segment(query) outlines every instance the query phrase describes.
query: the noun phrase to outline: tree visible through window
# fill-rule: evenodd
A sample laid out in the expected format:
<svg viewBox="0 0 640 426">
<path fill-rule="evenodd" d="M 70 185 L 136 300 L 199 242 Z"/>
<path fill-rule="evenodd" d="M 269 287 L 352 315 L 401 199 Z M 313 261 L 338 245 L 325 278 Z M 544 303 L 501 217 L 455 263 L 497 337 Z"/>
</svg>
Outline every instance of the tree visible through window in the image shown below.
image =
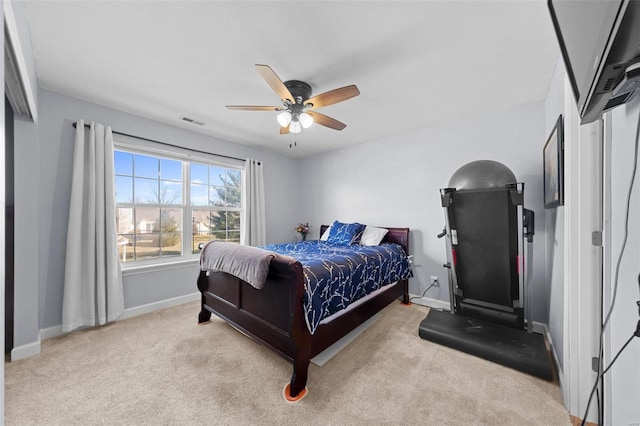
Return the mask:
<svg viewBox="0 0 640 426">
<path fill-rule="evenodd" d="M 191 162 L 179 159 L 165 158 L 141 153 L 116 150 L 114 154 L 114 162 L 116 178 L 116 214 L 118 238 L 118 251 L 122 262 L 129 262 L 155 259 L 156 262 L 163 259 L 169 260 L 198 253 L 198 243 L 216 239 L 240 242 L 241 188 L 242 171 L 213 164 Z M 188 229 L 187 217 L 191 217 L 191 230 Z"/>
<path fill-rule="evenodd" d="M 211 240 L 219 240 L 240 242 L 241 186 L 241 171 L 217 166 L 208 166 L 203 164 L 191 163 L 191 205 L 193 209 L 193 241 L 192 252 L 197 253 L 199 243 L 207 242 Z"/>
</svg>

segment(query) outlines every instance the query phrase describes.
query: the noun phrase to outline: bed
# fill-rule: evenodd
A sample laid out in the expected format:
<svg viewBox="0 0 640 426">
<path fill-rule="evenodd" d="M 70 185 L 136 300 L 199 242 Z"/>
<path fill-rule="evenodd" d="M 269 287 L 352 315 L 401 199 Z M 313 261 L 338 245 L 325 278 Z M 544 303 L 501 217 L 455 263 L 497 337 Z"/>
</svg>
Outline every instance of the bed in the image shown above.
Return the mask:
<svg viewBox="0 0 640 426">
<path fill-rule="evenodd" d="M 197 323 L 208 323 L 212 312 L 257 342 L 267 347 L 293 364 L 293 374 L 284 391 L 284 398 L 291 402 L 301 399 L 306 393 L 306 385 L 310 360 L 388 305 L 400 297 L 403 304 L 409 304 L 408 279 L 404 278 L 384 286 L 340 312 L 333 314 L 328 321 L 317 322 L 311 332 L 305 309 L 305 302 L 308 298 L 305 288 L 305 278 L 302 264 L 293 257 L 277 255 L 271 259 L 266 280 L 261 288 L 256 288 L 244 280 L 225 272 L 201 269 L 196 283 L 201 294 L 201 309 Z M 405 254 L 409 254 L 409 229 L 391 227 L 380 244 L 390 243 L 399 245 Z M 323 225 L 320 231 L 322 236 L 329 225 Z"/>
</svg>

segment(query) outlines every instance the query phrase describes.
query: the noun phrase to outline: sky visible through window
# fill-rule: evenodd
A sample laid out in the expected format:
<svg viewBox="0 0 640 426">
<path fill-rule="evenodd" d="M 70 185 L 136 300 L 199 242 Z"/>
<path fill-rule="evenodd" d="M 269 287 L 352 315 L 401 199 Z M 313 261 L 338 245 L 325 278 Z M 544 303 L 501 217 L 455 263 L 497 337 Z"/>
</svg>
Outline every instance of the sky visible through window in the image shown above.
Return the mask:
<svg viewBox="0 0 640 426">
<path fill-rule="evenodd" d="M 119 151 L 115 151 L 114 160 L 116 179 L 116 203 L 182 204 L 182 161 L 154 157 L 150 156 Z"/>
</svg>

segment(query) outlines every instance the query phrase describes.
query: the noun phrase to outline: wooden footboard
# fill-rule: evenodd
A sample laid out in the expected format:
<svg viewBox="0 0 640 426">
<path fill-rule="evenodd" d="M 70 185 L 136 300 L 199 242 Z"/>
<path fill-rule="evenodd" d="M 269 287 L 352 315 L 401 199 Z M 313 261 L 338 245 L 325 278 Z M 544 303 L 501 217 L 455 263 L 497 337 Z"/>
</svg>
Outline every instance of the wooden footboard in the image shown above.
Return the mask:
<svg viewBox="0 0 640 426">
<path fill-rule="evenodd" d="M 294 370 L 291 382 L 291 395 L 295 396 L 305 388 L 311 347 L 309 340 L 310 336 L 304 318 L 303 298 L 304 294 L 304 284 L 301 264 L 297 262 L 288 262 L 279 257 L 271 261 L 270 271 L 264 287 L 259 290 L 236 277 L 223 272 L 201 271 L 198 280 L 198 288 L 201 293 L 201 309 L 198 319 L 199 323 L 207 322 L 213 312 L 258 342 L 268 347 L 279 355 L 293 363 Z"/>
<path fill-rule="evenodd" d="M 306 385 L 308 368 L 311 358 L 321 352 L 395 300 L 402 296 L 403 303 L 409 303 L 408 288 L 408 280 L 401 280 L 390 288 L 330 322 L 319 326 L 311 336 L 305 321 L 303 300 L 305 296 L 302 266 L 298 261 L 289 261 L 282 257 L 277 257 L 272 260 L 267 280 L 263 288 L 259 290 L 236 277 L 223 272 L 201 271 L 197 283 L 201 296 L 201 309 L 198 319 L 199 324 L 209 321 L 212 313 L 222 318 L 241 331 L 289 361 L 293 363 L 293 372 L 289 389 L 290 397 L 294 397 L 304 390 Z M 407 251 L 408 239 L 408 228 L 390 228 L 403 231 L 392 234 L 391 239 L 402 234 L 403 245 Z"/>
</svg>

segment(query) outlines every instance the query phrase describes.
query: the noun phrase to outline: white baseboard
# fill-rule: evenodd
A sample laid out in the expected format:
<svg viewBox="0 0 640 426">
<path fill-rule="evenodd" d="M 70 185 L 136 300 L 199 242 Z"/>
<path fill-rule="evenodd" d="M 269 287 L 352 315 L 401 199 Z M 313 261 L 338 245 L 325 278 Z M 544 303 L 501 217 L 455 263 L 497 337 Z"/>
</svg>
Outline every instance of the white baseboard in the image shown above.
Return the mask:
<svg viewBox="0 0 640 426">
<path fill-rule="evenodd" d="M 532 324 L 532 332 L 546 336 L 548 335 L 548 332 L 546 324 L 533 321 Z"/>
<path fill-rule="evenodd" d="M 555 365 L 558 377 L 559 384 L 563 397 L 565 400 L 565 406 L 569 406 L 566 404 L 565 391 L 563 384 L 563 371 L 560 363 L 559 362 L 558 357 L 552 337 L 546 324 L 544 324 L 544 334 L 550 346 L 551 351 Z"/>
<path fill-rule="evenodd" d="M 153 312 L 158 310 L 180 305 L 189 302 L 200 300 L 201 294 L 200 292 L 196 292 L 190 294 L 147 304 L 125 309 L 122 314 L 117 320 L 122 320 L 145 314 Z"/>
<path fill-rule="evenodd" d="M 125 309 L 122 314 L 117 320 L 118 321 L 153 312 L 159 310 L 179 305 L 190 302 L 199 300 L 201 295 L 198 291 L 190 294 L 134 307 Z M 62 325 L 55 325 L 57 326 L 48 327 L 40 330 L 40 335 L 38 341 L 21 346 L 13 349 L 11 355 L 12 360 L 20 359 L 32 356 L 40 353 L 41 340 L 44 340 L 68 334 L 62 331 Z"/>
<path fill-rule="evenodd" d="M 33 356 L 39 354 L 41 351 L 41 341 L 39 337 L 38 340 L 34 342 L 27 344 L 15 347 L 11 351 L 11 361 L 15 361 Z"/>
<path fill-rule="evenodd" d="M 414 295 L 410 294 L 410 298 L 411 302 L 416 304 L 440 310 L 450 310 L 450 303 L 440 300 L 426 297 L 422 297 L 418 295 Z"/>
<path fill-rule="evenodd" d="M 62 325 L 56 325 L 58 326 L 53 326 L 45 328 L 40 330 L 40 337 L 42 340 L 46 340 L 46 339 L 58 337 L 64 334 L 67 334 L 62 331 Z"/>
</svg>

